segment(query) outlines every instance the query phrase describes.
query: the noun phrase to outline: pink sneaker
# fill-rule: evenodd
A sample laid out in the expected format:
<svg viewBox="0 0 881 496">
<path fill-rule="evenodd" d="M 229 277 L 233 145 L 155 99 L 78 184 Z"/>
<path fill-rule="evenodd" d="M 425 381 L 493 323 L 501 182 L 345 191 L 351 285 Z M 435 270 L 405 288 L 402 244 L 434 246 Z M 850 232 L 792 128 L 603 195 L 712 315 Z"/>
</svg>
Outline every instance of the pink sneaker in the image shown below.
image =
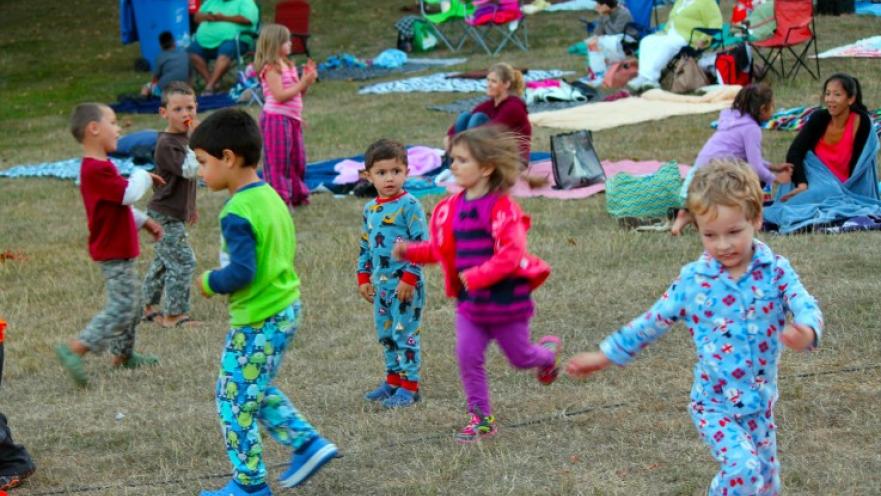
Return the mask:
<svg viewBox="0 0 881 496">
<path fill-rule="evenodd" d="M 540 368 L 537 372 L 536 376 L 538 381 L 545 385 L 550 385 L 556 380 L 559 374 L 559 364 L 562 351 L 562 341 L 557 336 L 544 336 L 538 340 L 537 344 L 554 352 L 555 356 L 554 365 L 546 368 Z"/>
<path fill-rule="evenodd" d="M 472 413 L 470 421 L 456 436 L 456 441 L 460 444 L 472 444 L 495 435 L 497 431 L 495 420 L 493 416 L 480 416 Z"/>
</svg>

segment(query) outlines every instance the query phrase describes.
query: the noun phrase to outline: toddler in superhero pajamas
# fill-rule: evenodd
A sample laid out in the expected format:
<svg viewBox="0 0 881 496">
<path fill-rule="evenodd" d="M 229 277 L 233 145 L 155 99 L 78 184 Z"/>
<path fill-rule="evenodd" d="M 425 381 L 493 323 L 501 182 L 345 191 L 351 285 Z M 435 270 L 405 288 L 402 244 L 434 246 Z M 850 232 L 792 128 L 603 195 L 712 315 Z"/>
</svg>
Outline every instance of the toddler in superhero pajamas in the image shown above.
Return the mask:
<svg viewBox="0 0 881 496">
<path fill-rule="evenodd" d="M 773 253 L 769 247 L 753 237 L 762 224 L 762 190 L 756 174 L 745 164 L 735 161 L 714 161 L 696 172 L 688 191 L 687 208 L 694 214 L 705 251 L 699 259 L 683 267 L 678 278 L 649 310 L 600 343 L 600 352 L 576 354 L 567 365 L 567 372 L 573 377 L 583 377 L 614 364 L 625 366 L 642 349 L 663 335 L 678 321 L 683 321 L 694 341 L 697 355 L 688 411 L 702 438 L 721 467 L 709 487 L 709 495 L 777 495 L 780 491 L 780 467 L 776 446 L 776 426 L 772 410 L 778 398 L 777 373 L 782 344 L 796 351 L 817 347 L 823 326 L 822 315 L 814 298 L 806 291 L 787 259 Z"/>
<path fill-rule="evenodd" d="M 377 388 L 367 393 L 364 398 L 369 401 L 381 401 L 385 408 L 409 407 L 419 400 L 419 388 L 421 359 L 420 344 L 420 323 L 425 304 L 425 295 L 420 266 L 392 259 L 392 249 L 397 241 L 422 241 L 427 239 L 427 225 L 425 213 L 419 201 L 403 189 L 408 170 L 407 152 L 400 143 L 383 139 L 371 144 L 364 157 L 367 175 L 377 191 L 377 197 L 364 206 L 357 274 L 360 295 L 373 304 L 375 324 L 378 340 L 384 347 L 386 377 Z"/>
</svg>

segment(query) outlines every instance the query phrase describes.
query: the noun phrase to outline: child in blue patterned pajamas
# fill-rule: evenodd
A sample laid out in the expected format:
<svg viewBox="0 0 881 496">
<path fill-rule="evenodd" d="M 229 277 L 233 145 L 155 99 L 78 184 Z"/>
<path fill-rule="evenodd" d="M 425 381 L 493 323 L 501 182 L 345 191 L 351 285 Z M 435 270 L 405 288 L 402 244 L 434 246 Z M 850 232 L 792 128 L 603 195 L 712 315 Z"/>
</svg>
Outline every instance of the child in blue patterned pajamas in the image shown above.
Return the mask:
<svg viewBox="0 0 881 496">
<path fill-rule="evenodd" d="M 427 241 L 427 225 L 425 213 L 419 201 L 403 189 L 408 170 L 407 153 L 402 144 L 390 140 L 382 139 L 370 145 L 365 156 L 366 171 L 377 192 L 377 198 L 365 204 L 363 215 L 363 224 L 358 263 L 358 276 L 359 292 L 363 298 L 374 305 L 374 317 L 378 341 L 384 346 L 386 378 L 378 387 L 364 396 L 367 401 L 381 401 L 385 408 L 409 407 L 420 399 L 419 388 L 421 360 L 420 329 L 421 318 L 425 305 L 425 298 L 421 266 L 393 259 L 392 250 L 397 241 Z"/>
<path fill-rule="evenodd" d="M 259 422 L 275 440 L 292 450 L 291 462 L 278 479 L 283 487 L 294 487 L 303 483 L 337 455 L 337 447 L 319 434 L 273 382 L 301 322 L 300 283 L 294 267 L 296 247 L 295 229 L 285 203 L 271 187 L 259 179 L 256 169 L 260 159 L 261 137 L 257 123 L 244 110 L 224 109 L 211 114 L 193 133 L 189 144 L 196 154 L 200 175 L 212 191 L 227 190 L 230 194 L 219 215 L 222 238 L 221 267 L 204 273 L 195 284 L 206 298 L 218 294 L 229 294 L 230 329 L 225 342 L 215 396 L 228 457 L 234 468 L 232 480 L 217 491 L 201 491 L 200 496 L 272 496 L 267 484 Z"/>
<path fill-rule="evenodd" d="M 781 491 L 773 408 L 778 397 L 777 374 L 781 343 L 796 351 L 814 348 L 818 343 L 823 327 L 822 315 L 813 297 L 806 291 L 787 259 L 773 253 L 769 247 L 753 237 L 762 222 L 762 190 L 757 176 L 747 165 L 739 161 L 717 160 L 697 170 L 688 191 L 687 208 L 694 215 L 705 251 L 699 259 L 683 267 L 679 276 L 650 310 L 601 342 L 599 352 L 581 353 L 567 363 L 569 376 L 583 377 L 614 364 L 624 366 L 640 351 L 666 332 L 681 319 L 694 339 L 697 355 L 689 411 L 702 439 L 710 448 L 721 468 L 709 487 L 709 495 L 776 495 Z"/>
</svg>

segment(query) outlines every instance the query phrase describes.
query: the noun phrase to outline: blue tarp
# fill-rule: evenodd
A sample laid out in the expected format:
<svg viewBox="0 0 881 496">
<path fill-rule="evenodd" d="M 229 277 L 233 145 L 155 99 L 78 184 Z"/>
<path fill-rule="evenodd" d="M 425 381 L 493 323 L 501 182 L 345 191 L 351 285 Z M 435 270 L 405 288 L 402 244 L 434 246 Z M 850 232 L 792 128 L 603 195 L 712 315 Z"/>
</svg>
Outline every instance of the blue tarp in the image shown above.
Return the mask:
<svg viewBox="0 0 881 496">
<path fill-rule="evenodd" d="M 813 152 L 808 152 L 804 162 L 809 189 L 792 197 L 786 202 L 780 202 L 779 198 L 792 189 L 792 184 L 780 185 L 774 204 L 764 209 L 764 221 L 775 226 L 781 234 L 788 234 L 817 225 L 823 225 L 863 216 L 881 216 L 881 200 L 877 186 L 878 182 L 876 166 L 879 141 L 876 133 L 869 133 L 869 138 L 849 179 L 842 184 Z"/>
</svg>

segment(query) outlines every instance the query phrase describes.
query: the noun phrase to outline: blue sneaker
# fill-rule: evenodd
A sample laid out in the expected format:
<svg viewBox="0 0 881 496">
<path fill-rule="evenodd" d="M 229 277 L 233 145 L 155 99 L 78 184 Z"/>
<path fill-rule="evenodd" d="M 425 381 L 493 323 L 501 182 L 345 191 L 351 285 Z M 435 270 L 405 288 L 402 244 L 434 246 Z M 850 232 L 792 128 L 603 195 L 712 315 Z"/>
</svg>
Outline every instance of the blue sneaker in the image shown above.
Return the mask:
<svg viewBox="0 0 881 496">
<path fill-rule="evenodd" d="M 397 389 L 394 395 L 390 396 L 382 402 L 382 407 L 389 409 L 412 406 L 414 404 L 419 401 L 420 397 L 418 392 L 410 391 L 402 387 Z"/>
<path fill-rule="evenodd" d="M 303 483 L 320 470 L 324 465 L 335 457 L 338 451 L 337 446 L 321 436 L 314 438 L 302 453 L 295 452 L 292 457 L 291 462 L 287 470 L 280 475 L 278 479 L 282 486 L 288 488 L 293 488 Z"/>
<path fill-rule="evenodd" d="M 364 399 L 368 401 L 379 401 L 384 400 L 394 395 L 396 390 L 400 388 L 394 387 L 387 383 L 388 382 L 383 381 L 377 388 L 365 394 Z"/>
<path fill-rule="evenodd" d="M 254 492 L 248 492 L 245 490 L 237 483 L 233 480 L 230 480 L 227 485 L 215 491 L 211 491 L 203 490 L 200 492 L 200 496 L 271 496 L 272 494 L 270 487 L 265 483 L 261 489 Z"/>
</svg>

